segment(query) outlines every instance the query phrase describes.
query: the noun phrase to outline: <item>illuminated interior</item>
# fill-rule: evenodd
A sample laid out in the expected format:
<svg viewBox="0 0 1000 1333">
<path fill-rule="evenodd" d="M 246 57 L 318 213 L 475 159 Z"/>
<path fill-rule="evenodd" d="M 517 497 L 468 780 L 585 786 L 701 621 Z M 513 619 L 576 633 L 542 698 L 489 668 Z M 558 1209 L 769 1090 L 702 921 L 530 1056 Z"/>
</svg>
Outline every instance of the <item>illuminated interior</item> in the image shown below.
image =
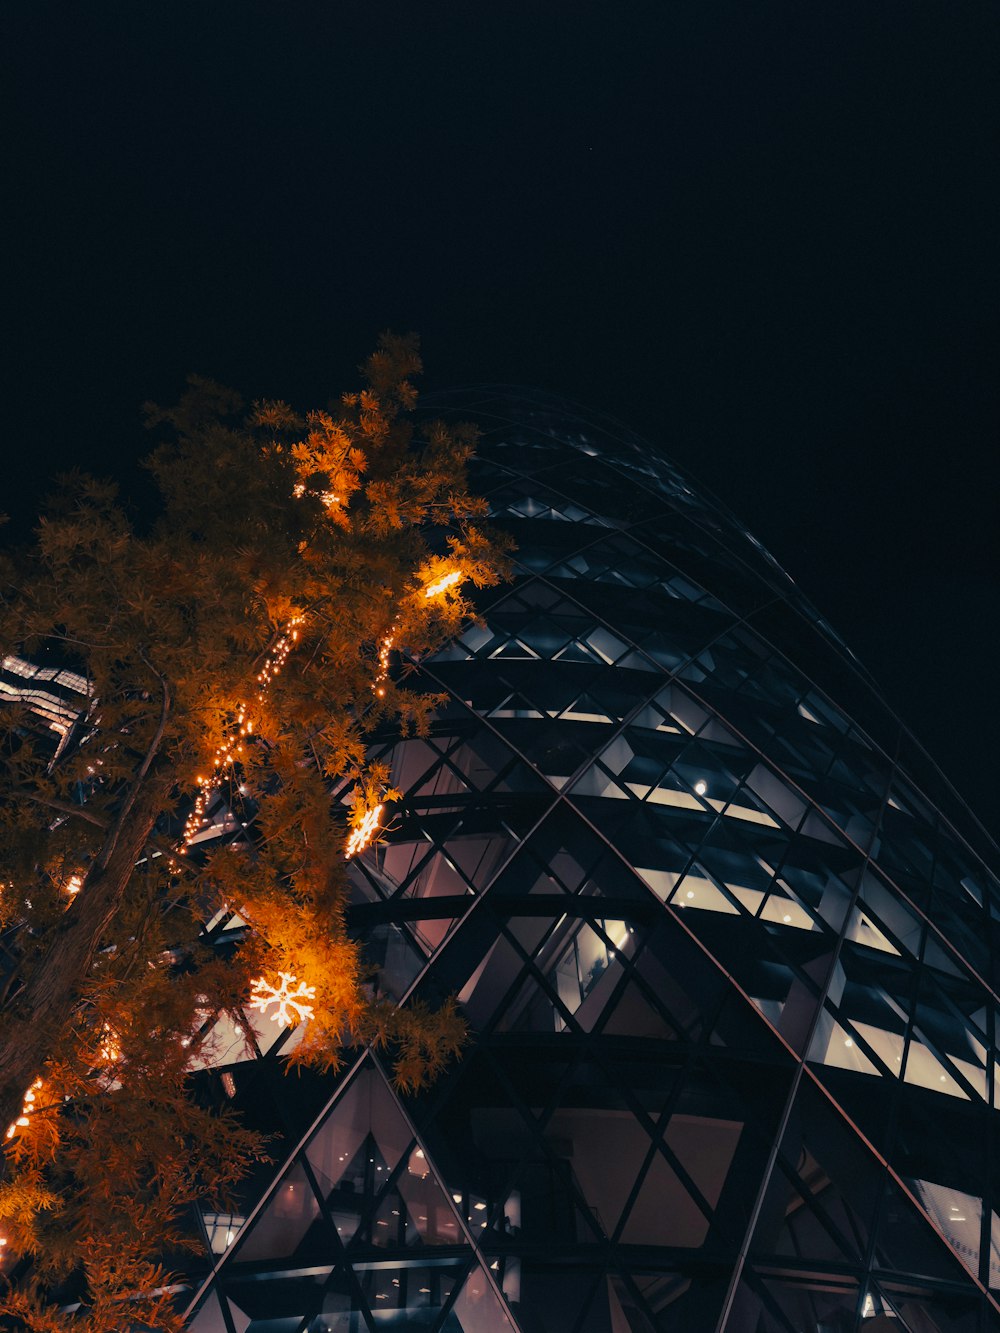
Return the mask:
<svg viewBox="0 0 1000 1333">
<path fill-rule="evenodd" d="M 403 794 L 390 832 L 351 854 L 352 926 L 366 938 L 381 992 L 401 1003 L 458 996 L 471 1029 L 467 1053 L 424 1095 L 400 1097 L 377 1051 L 358 1051 L 341 1074 L 306 1089 L 276 1070 L 296 1031 L 259 1016 L 249 1032 L 218 1031 L 217 1062 L 241 1106 L 272 1104 L 283 1134 L 274 1166 L 232 1213 L 203 1217 L 211 1273 L 190 1283 L 189 1326 L 198 1333 L 374 1333 L 391 1327 L 457 1333 L 816 1333 L 852 1329 L 956 1333 L 1000 1327 L 1000 1201 L 994 936 L 1000 911 L 995 853 L 840 641 L 737 519 L 697 493 L 657 451 L 622 428 L 544 399 L 477 389 L 443 399 L 438 409 L 482 426 L 476 482 L 517 542 L 515 580 L 479 599 L 481 622 L 417 665 L 412 685 L 446 696 L 427 737 L 381 738 L 376 748 Z M 239 923 L 219 919 L 209 931 L 220 940 Z"/>
</svg>

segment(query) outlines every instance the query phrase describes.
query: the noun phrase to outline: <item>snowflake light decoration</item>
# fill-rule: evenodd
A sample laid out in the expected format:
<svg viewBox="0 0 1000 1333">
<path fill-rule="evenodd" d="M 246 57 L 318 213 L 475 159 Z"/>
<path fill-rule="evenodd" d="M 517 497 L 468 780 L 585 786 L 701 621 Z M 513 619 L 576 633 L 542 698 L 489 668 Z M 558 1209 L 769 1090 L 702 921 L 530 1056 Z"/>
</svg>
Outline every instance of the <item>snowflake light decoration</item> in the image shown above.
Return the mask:
<svg viewBox="0 0 1000 1333">
<path fill-rule="evenodd" d="M 276 1023 L 290 1024 L 304 1021 L 313 1015 L 313 1006 L 303 1002 L 315 997 L 315 987 L 298 982 L 293 974 L 280 972 L 278 986 L 274 986 L 262 977 L 252 982 L 250 1007 L 264 1013 L 270 1005 L 276 1004 L 278 1009 L 269 1017 Z"/>
</svg>

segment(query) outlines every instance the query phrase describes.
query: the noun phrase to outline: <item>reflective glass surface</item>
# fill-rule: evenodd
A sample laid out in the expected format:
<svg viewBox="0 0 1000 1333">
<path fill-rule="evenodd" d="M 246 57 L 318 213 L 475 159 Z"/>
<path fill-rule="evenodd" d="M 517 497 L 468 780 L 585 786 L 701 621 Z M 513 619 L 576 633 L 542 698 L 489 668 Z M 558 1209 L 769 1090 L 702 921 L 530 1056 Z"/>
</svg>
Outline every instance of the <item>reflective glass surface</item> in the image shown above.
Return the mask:
<svg viewBox="0 0 1000 1333">
<path fill-rule="evenodd" d="M 887 706 L 859 663 L 739 521 L 693 488 L 659 452 L 621 427 L 539 397 L 477 389 L 444 398 L 435 407 L 483 430 L 475 482 L 517 542 L 515 580 L 480 597 L 481 621 L 417 667 L 413 685 L 447 697 L 427 738 L 380 742 L 404 797 L 388 840 L 352 862 L 354 927 L 366 936 L 382 989 L 401 1003 L 458 995 L 471 1029 L 467 1052 L 424 1096 L 400 1098 L 375 1053 L 362 1051 L 288 1150 L 271 1186 L 237 1216 L 204 1219 L 217 1266 L 191 1306 L 197 1333 L 294 1333 L 412 1328 L 484 1333 L 822 1332 L 863 1328 L 938 1333 L 1000 1328 L 1000 1183 L 997 1172 L 997 927 L 1000 911 L 995 849 Z"/>
</svg>

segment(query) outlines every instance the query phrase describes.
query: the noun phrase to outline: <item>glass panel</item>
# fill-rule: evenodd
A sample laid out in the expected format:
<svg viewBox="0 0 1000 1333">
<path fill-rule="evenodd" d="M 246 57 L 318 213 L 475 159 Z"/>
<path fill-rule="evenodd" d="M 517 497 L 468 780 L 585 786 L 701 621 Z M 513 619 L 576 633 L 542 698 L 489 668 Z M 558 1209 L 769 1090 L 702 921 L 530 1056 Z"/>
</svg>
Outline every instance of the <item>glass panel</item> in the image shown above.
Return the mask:
<svg viewBox="0 0 1000 1333">
<path fill-rule="evenodd" d="M 441 1312 L 466 1270 L 468 1259 L 448 1259 L 432 1262 L 422 1259 L 394 1261 L 386 1259 L 373 1262 L 355 1262 L 354 1270 L 374 1319 L 375 1328 L 414 1329 L 430 1329 L 436 1327 Z M 447 1319 L 444 1328 L 451 1327 Z"/>
<path fill-rule="evenodd" d="M 319 1205 L 301 1165 L 295 1164 L 277 1186 L 261 1214 L 251 1223 L 237 1243 L 234 1253 L 241 1262 L 262 1258 L 286 1258 L 296 1253 L 314 1222 L 319 1216 Z"/>
<path fill-rule="evenodd" d="M 574 1181 L 604 1234 L 611 1236 L 616 1229 L 623 1207 L 649 1153 L 651 1144 L 649 1135 L 629 1112 L 611 1109 L 562 1108 L 554 1114 L 545 1129 L 546 1141 L 556 1145 L 569 1163 Z"/>
<path fill-rule="evenodd" d="M 221 1310 L 218 1296 L 214 1291 L 209 1293 L 203 1305 L 188 1326 L 192 1333 L 230 1333 Z"/>
<path fill-rule="evenodd" d="M 463 1243 L 465 1237 L 459 1225 L 452 1201 L 431 1173 L 422 1148 L 417 1147 L 410 1153 L 405 1169 L 398 1178 L 397 1188 L 405 1207 L 408 1220 L 414 1230 L 414 1239 L 424 1244 L 438 1245 Z"/>
<path fill-rule="evenodd" d="M 470 1274 L 453 1307 L 452 1314 L 457 1321 L 456 1332 L 460 1329 L 462 1333 L 515 1333 L 513 1325 L 482 1268 L 476 1268 Z"/>
<path fill-rule="evenodd" d="M 980 1198 L 944 1186 L 921 1180 L 908 1182 L 932 1219 L 963 1263 L 977 1277 L 979 1270 L 982 1202 Z M 991 1253 L 991 1284 L 996 1281 L 997 1256 Z"/>
</svg>

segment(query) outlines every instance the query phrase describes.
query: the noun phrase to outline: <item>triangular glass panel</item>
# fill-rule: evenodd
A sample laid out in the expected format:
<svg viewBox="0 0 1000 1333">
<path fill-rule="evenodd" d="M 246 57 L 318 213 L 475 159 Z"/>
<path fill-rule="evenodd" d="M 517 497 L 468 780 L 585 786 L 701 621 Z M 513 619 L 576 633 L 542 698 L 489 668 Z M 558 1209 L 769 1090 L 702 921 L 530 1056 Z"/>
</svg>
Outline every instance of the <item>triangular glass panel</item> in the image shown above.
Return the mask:
<svg viewBox="0 0 1000 1333">
<path fill-rule="evenodd" d="M 483 1267 L 478 1264 L 470 1273 L 452 1307 L 450 1314 L 443 1327 L 449 1333 L 516 1333 L 516 1328 Z"/>
<path fill-rule="evenodd" d="M 603 661 L 598 655 L 578 642 L 574 641 L 558 652 L 553 660 L 582 663 L 599 664 Z"/>
<path fill-rule="evenodd" d="M 875 1261 L 884 1268 L 907 1272 L 915 1272 L 960 1283 L 968 1280 L 966 1264 L 896 1184 L 890 1180 L 886 1186 L 886 1195 L 882 1206 Z"/>
<path fill-rule="evenodd" d="M 982 1326 L 979 1321 L 979 1299 L 972 1293 L 965 1297 L 953 1290 L 946 1293 L 936 1293 L 916 1284 L 884 1280 L 871 1283 L 869 1290 L 883 1305 L 886 1333 L 977 1333 Z"/>
<path fill-rule="evenodd" d="M 573 1180 L 599 1228 L 607 1237 L 613 1235 L 634 1183 L 640 1174 L 651 1147 L 650 1135 L 629 1111 L 610 1108 L 569 1107 L 558 1109 L 545 1125 L 544 1133 L 546 1141 L 554 1152 L 566 1151 L 572 1155 L 566 1159 Z"/>
<path fill-rule="evenodd" d="M 978 1197 L 924 1180 L 910 1180 L 910 1187 L 958 1257 L 975 1277 L 979 1273 L 982 1214 L 982 1200 Z M 995 1284 L 994 1261 L 991 1255 L 991 1280 Z"/>
<path fill-rule="evenodd" d="M 635 1297 L 619 1276 L 607 1275 L 607 1316 L 609 1333 L 654 1333 L 654 1327 L 645 1312 L 637 1306 Z"/>
<path fill-rule="evenodd" d="M 616 663 L 619 669 L 637 670 L 647 672 L 656 672 L 658 668 L 647 656 L 637 650 L 630 650 Z"/>
<path fill-rule="evenodd" d="M 461 992 L 459 998 L 473 1027 L 479 1029 L 486 1027 L 499 1005 L 507 995 L 518 975 L 525 966 L 523 958 L 506 938 L 501 937 L 492 946 L 488 955 L 478 967 Z"/>
<path fill-rule="evenodd" d="M 594 723 L 610 723 L 620 719 L 609 716 L 606 710 L 606 706 L 600 703 L 590 693 L 583 693 L 572 704 L 559 715 L 561 721 L 572 721 Z"/>
<path fill-rule="evenodd" d="M 513 1312 L 515 1319 L 532 1329 L 539 1328 L 547 1330 L 572 1329 L 581 1333 L 607 1333 L 607 1306 L 606 1285 L 603 1277 L 572 1270 L 566 1271 L 560 1265 L 529 1263 L 521 1266 L 516 1296 L 512 1296 L 512 1286 L 506 1273 L 502 1289 L 508 1301 L 514 1300 Z M 597 1307 L 580 1323 L 580 1315 L 584 1306 L 591 1303 L 596 1283 L 599 1300 L 592 1302 Z M 499 1273 L 499 1264 L 493 1275 Z"/>
<path fill-rule="evenodd" d="M 834 1068 L 843 1069 L 879 1077 L 883 1072 L 869 1058 L 859 1044 L 855 1031 L 848 1032 L 835 1020 L 830 1012 L 824 1008 L 817 1021 L 807 1056 L 808 1060 Z"/>
<path fill-rule="evenodd" d="M 421 863 L 419 871 L 406 884 L 405 897 L 429 898 L 443 896 L 461 897 L 470 893 L 469 885 L 462 875 L 458 873 L 446 855 L 441 852 L 435 852 Z"/>
<path fill-rule="evenodd" d="M 434 917 L 411 922 L 410 927 L 419 943 L 428 955 L 434 953 L 446 939 L 460 918 L 456 917 L 450 917 L 444 918 Z"/>
<path fill-rule="evenodd" d="M 847 927 L 845 938 L 861 945 L 900 957 L 899 951 L 879 928 L 870 914 L 855 906 L 851 911 Z"/>
<path fill-rule="evenodd" d="M 512 693 L 505 698 L 499 705 L 490 710 L 488 714 L 491 718 L 497 718 L 540 719 L 545 715 L 532 705 L 522 694 Z"/>
<path fill-rule="evenodd" d="M 359 1069 L 334 1104 L 306 1147 L 306 1156 L 336 1223 L 341 1239 L 345 1241 L 355 1233 L 365 1208 L 364 1200 L 382 1188 L 411 1142 L 411 1133 L 385 1082 L 370 1062 Z"/>
<path fill-rule="evenodd" d="M 651 947 L 646 947 L 637 958 L 635 966 L 649 990 L 665 1008 L 673 1024 L 690 1040 L 697 1040 L 703 1029 L 704 1017 L 700 1009 L 676 974 L 676 968 L 668 970 L 660 961 Z M 712 1004 L 711 998 L 706 997 L 707 1003 Z"/>
<path fill-rule="evenodd" d="M 542 985 L 534 974 L 529 971 L 496 1023 L 499 1032 L 525 1031 L 550 1033 L 564 1031 L 570 1024 L 566 1014 Z"/>
<path fill-rule="evenodd" d="M 294 1161 L 272 1188 L 267 1201 L 259 1214 L 248 1222 L 230 1254 L 240 1262 L 262 1259 L 286 1259 L 301 1253 L 313 1254 L 315 1240 L 324 1250 L 330 1243 L 331 1237 L 310 1234 L 315 1226 L 321 1232 L 326 1232 L 326 1224 L 321 1220 L 319 1204 L 301 1162 Z"/>
<path fill-rule="evenodd" d="M 744 1126 L 738 1122 L 676 1113 L 669 1121 L 665 1135 L 666 1147 L 685 1167 L 701 1199 L 696 1198 L 681 1180 L 663 1154 L 656 1152 L 644 1170 L 639 1191 L 630 1209 L 622 1235 L 624 1243 L 699 1248 L 704 1242 L 711 1224 L 704 1205 L 710 1209 L 716 1206 Z"/>
<path fill-rule="evenodd" d="M 406 923 L 397 924 L 383 923 L 372 927 L 367 933 L 364 954 L 366 964 L 378 969 L 374 984 L 378 994 L 400 1000 L 421 970 L 426 960 L 426 949 L 419 949 Z"/>
<path fill-rule="evenodd" d="M 352 1265 L 355 1277 L 360 1284 L 365 1303 L 372 1311 L 372 1324 L 375 1329 L 421 1330 L 454 1329 L 450 1314 L 440 1323 L 442 1311 L 448 1304 L 468 1270 L 468 1258 L 436 1258 L 430 1261 L 422 1256 L 399 1260 L 355 1261 Z M 341 1326 L 333 1325 L 339 1333 Z"/>
<path fill-rule="evenodd" d="M 574 797 L 586 797 L 611 798 L 623 800 L 629 799 L 628 794 L 614 781 L 603 767 L 595 763 L 590 766 L 574 783 L 571 790 Z"/>
<path fill-rule="evenodd" d="M 512 639 L 490 654 L 491 660 L 504 659 L 522 659 L 538 660 L 538 654 L 516 639 Z"/>
<path fill-rule="evenodd" d="M 220 1302 L 220 1297 L 215 1290 L 211 1290 L 204 1300 L 197 1313 L 188 1325 L 190 1333 L 233 1333 L 224 1316 Z M 242 1329 L 238 1323 L 234 1326 L 243 1333 L 249 1323 L 249 1319 L 244 1318 Z"/>
<path fill-rule="evenodd" d="M 611 1035 L 629 1036 L 668 1040 L 678 1040 L 678 1034 L 665 1018 L 651 1003 L 634 980 L 629 980 L 609 1015 L 604 1020 L 601 1032 Z"/>
<path fill-rule="evenodd" d="M 522 622 L 518 628 L 518 639 L 527 646 L 542 659 L 553 658 L 560 649 L 564 647 L 572 635 L 560 627 L 548 617 L 536 616 L 526 623 Z"/>
<path fill-rule="evenodd" d="M 243 1215 L 231 1212 L 201 1211 L 201 1219 L 210 1251 L 216 1255 L 223 1254 L 234 1243 L 246 1220 Z"/>
<path fill-rule="evenodd" d="M 455 1245 L 465 1242 L 465 1235 L 460 1225 L 453 1199 L 433 1174 L 422 1147 L 416 1145 L 408 1156 L 405 1168 L 397 1177 L 396 1188 L 401 1205 L 400 1212 L 405 1213 L 411 1233 L 406 1239 L 408 1244 L 437 1245 Z"/>
<path fill-rule="evenodd" d="M 838 1185 L 802 1142 L 800 1131 L 793 1128 L 787 1132 L 779 1164 L 769 1184 L 755 1243 L 758 1252 L 794 1256 L 808 1262 L 845 1265 L 855 1264 L 866 1248 L 867 1226 L 842 1193 Z M 821 1147 L 831 1170 L 836 1172 L 841 1163 L 835 1148 L 823 1141 Z"/>
<path fill-rule="evenodd" d="M 358 1308 L 359 1299 L 355 1294 L 354 1284 L 345 1274 L 337 1273 L 326 1286 L 321 1299 L 321 1311 L 305 1327 L 302 1333 L 369 1333 L 370 1325 L 364 1312 Z"/>
<path fill-rule="evenodd" d="M 433 848 L 423 838 L 403 841 L 395 841 L 378 849 L 378 864 L 374 871 L 385 881 L 396 888 L 408 881 L 420 864 L 432 854 Z"/>
<path fill-rule="evenodd" d="M 822 1330 L 854 1329 L 860 1293 L 856 1280 L 849 1276 L 824 1273 L 820 1281 L 789 1276 L 786 1280 L 768 1277 L 760 1280 L 769 1298 L 769 1315 L 758 1327 L 774 1333 L 784 1333 L 803 1328 Z M 877 1321 L 870 1325 L 866 1322 L 863 1327 L 875 1333 L 879 1325 Z M 782 1320 L 780 1324 L 773 1317 L 774 1306 L 781 1312 Z M 733 1313 L 743 1313 L 749 1310 L 749 1300 L 741 1312 L 738 1302 Z M 895 1327 L 892 1333 L 903 1333 Z"/>
<path fill-rule="evenodd" d="M 593 1244 L 603 1236 L 602 1224 L 583 1197 L 570 1155 L 575 1153 L 574 1143 L 550 1132 L 547 1126 L 544 1144 L 538 1141 L 519 1154 L 517 1166 L 505 1183 L 508 1193 L 504 1206 L 505 1214 L 515 1228 L 520 1241 L 529 1245 L 545 1248 L 583 1243 Z"/>
<path fill-rule="evenodd" d="M 449 838 L 448 848 L 450 857 L 468 882 L 479 891 L 486 887 L 501 864 L 517 845 L 515 837 L 507 831 L 486 829 L 474 830 L 471 820 L 465 820 L 455 834 Z"/>
</svg>

